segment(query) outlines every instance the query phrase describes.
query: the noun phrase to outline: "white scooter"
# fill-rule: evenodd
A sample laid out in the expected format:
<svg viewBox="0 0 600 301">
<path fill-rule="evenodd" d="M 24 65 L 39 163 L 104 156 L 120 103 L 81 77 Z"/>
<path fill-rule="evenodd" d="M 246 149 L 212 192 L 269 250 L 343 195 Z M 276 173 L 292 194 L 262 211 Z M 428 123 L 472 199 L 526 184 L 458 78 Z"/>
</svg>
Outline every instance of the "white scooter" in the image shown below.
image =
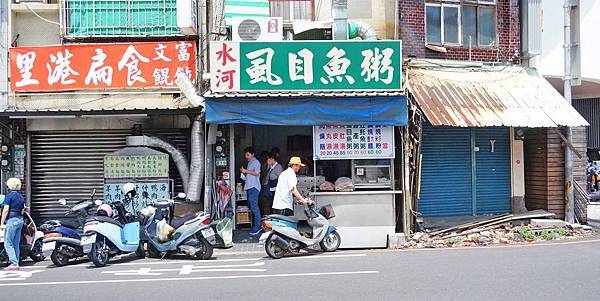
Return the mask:
<svg viewBox="0 0 600 301">
<path fill-rule="evenodd" d="M 324 252 L 333 252 L 337 250 L 342 242 L 339 234 L 334 226 L 330 225 L 329 220 L 335 216 L 332 206 L 328 205 L 319 208 L 313 203 L 305 207 L 304 211 L 308 219 L 308 225 L 312 228 L 312 232 L 301 232 L 298 230 L 297 221 L 290 217 L 285 217 L 285 223 L 282 223 L 267 219 L 263 220 L 261 224 L 266 231 L 271 231 L 264 234 L 261 239 L 266 236 L 265 247 L 265 251 L 271 258 L 276 259 L 282 258 L 285 254 L 295 252 L 319 245 Z"/>
<path fill-rule="evenodd" d="M 45 258 L 42 250 L 44 234 L 36 226 L 28 211 L 26 207 L 23 215 L 24 223 L 21 236 L 20 245 L 20 260 L 29 257 L 36 262 L 43 261 Z M 0 263 L 4 264 L 8 263 L 8 255 L 4 247 L 5 239 L 4 241 L 5 230 L 0 230 Z"/>
</svg>

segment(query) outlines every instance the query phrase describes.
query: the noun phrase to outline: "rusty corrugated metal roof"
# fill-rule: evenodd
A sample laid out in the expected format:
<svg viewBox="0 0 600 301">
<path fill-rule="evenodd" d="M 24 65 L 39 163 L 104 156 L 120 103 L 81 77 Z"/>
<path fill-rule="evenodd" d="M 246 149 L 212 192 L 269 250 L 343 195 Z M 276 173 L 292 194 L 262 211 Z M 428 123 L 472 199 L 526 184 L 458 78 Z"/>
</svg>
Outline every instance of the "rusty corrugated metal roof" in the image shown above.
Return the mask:
<svg viewBox="0 0 600 301">
<path fill-rule="evenodd" d="M 475 127 L 499 126 L 522 127 L 589 126 L 586 120 L 542 77 L 535 70 L 517 66 L 492 66 L 456 65 L 445 67 L 439 63 L 418 61 L 410 63 L 408 71 L 408 89 L 414 96 L 423 112 L 431 124 L 436 126 Z"/>
</svg>

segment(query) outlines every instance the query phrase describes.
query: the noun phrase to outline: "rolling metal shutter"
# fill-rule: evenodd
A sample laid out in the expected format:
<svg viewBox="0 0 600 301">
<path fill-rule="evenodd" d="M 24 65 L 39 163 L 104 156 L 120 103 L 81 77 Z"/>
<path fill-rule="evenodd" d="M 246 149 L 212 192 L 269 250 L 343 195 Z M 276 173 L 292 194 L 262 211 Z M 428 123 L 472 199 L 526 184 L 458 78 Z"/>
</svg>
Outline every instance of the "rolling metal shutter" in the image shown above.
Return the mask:
<svg viewBox="0 0 600 301">
<path fill-rule="evenodd" d="M 131 135 L 131 130 L 87 130 L 83 131 L 51 131 L 31 132 L 31 209 L 34 219 L 41 220 L 63 216 L 65 208 L 57 203 L 59 199 L 64 198 L 73 201 L 89 198 L 92 188 L 97 190 L 96 198 L 101 199 L 103 195 L 103 159 L 105 155 L 126 146 L 126 136 Z M 188 148 L 188 130 L 171 129 L 173 130 L 144 130 L 145 134 L 155 135 L 172 143 L 187 154 Z M 170 177 L 175 180 L 175 191 L 183 191 L 179 175 L 172 161 L 170 165 Z"/>
<path fill-rule="evenodd" d="M 418 211 L 425 216 L 438 216 L 467 215 L 472 213 L 471 153 L 470 128 L 433 127 L 425 125 L 423 129 L 422 150 L 423 162 L 422 160 L 421 190 Z"/>
<path fill-rule="evenodd" d="M 476 214 L 486 214 L 505 213 L 511 211 L 511 195 L 510 138 L 509 129 L 504 127 L 499 128 L 474 128 L 476 145 L 479 149 L 475 156 L 476 158 L 475 166 L 476 172 L 476 196 L 475 209 Z M 492 140 L 495 140 L 494 145 L 494 152 L 492 152 Z"/>
<path fill-rule="evenodd" d="M 587 130 L 587 141 L 588 147 L 593 148 L 600 148 L 600 98 L 592 98 L 588 99 L 574 99 L 572 103 L 575 108 L 586 120 L 590 125 Z"/>
<path fill-rule="evenodd" d="M 467 128 L 433 127 L 426 124 L 423 129 L 421 190 L 418 211 L 425 216 L 447 216 L 500 213 L 510 212 L 511 202 L 510 137 L 508 128 Z M 494 152 L 492 152 L 491 140 L 495 140 L 494 145 Z M 475 146 L 479 147 L 479 151 L 474 151 Z"/>
</svg>

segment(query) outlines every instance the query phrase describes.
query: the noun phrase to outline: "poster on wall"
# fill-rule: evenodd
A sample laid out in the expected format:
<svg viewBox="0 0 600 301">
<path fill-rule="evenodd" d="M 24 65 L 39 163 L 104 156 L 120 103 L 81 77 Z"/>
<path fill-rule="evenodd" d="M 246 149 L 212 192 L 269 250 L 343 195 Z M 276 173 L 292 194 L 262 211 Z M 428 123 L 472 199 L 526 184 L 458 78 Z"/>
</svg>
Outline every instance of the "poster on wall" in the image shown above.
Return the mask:
<svg viewBox="0 0 600 301">
<path fill-rule="evenodd" d="M 394 126 L 315 126 L 313 129 L 313 140 L 314 156 L 315 160 L 359 159 L 387 159 L 395 157 L 394 140 Z"/>
<path fill-rule="evenodd" d="M 13 163 L 14 169 L 14 177 L 23 180 L 25 179 L 25 160 L 26 154 L 25 145 L 21 144 L 16 144 L 14 147 L 14 159 Z"/>
<path fill-rule="evenodd" d="M 156 181 L 151 181 L 137 182 L 135 183 L 137 194 L 132 201 L 129 208 L 127 208 L 129 212 L 136 212 L 147 206 L 147 201 L 152 200 L 169 199 L 170 197 L 169 180 L 158 180 Z M 104 183 L 104 202 L 110 203 L 115 200 L 122 200 L 124 196 L 121 189 L 124 182 Z M 143 198 L 143 192 L 148 193 L 148 198 Z"/>
<path fill-rule="evenodd" d="M 166 155 L 132 155 L 114 156 L 108 155 L 104 157 L 104 178 L 108 179 L 127 178 L 169 178 L 169 157 Z"/>
</svg>

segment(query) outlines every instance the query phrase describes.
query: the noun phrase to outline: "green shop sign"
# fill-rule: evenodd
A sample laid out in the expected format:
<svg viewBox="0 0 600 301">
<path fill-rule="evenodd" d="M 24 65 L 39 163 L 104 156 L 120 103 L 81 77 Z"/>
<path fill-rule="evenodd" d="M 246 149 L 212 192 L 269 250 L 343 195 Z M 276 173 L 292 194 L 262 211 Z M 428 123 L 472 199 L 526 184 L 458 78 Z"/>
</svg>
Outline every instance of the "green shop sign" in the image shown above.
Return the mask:
<svg viewBox="0 0 600 301">
<path fill-rule="evenodd" d="M 211 43 L 210 55 L 211 71 L 211 91 L 216 92 L 247 91 L 267 91 L 271 90 L 286 91 L 311 90 L 315 91 L 334 90 L 400 90 L 402 81 L 401 76 L 401 41 L 295 41 L 273 42 L 243 42 L 221 41 Z"/>
</svg>

